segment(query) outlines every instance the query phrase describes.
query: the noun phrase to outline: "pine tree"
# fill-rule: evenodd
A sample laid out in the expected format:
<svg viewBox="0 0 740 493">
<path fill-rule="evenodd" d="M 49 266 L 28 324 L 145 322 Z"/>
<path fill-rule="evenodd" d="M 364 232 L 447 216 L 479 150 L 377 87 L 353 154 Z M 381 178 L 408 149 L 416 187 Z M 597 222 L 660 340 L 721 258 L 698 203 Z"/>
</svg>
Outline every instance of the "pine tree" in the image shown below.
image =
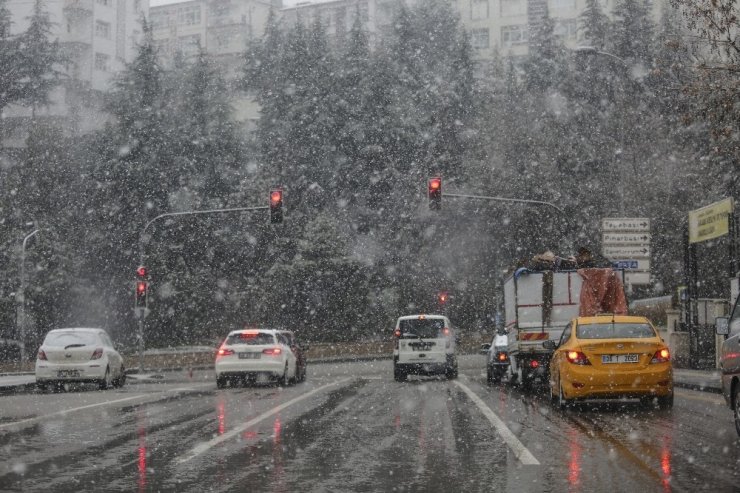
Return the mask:
<svg viewBox="0 0 740 493">
<path fill-rule="evenodd" d="M 598 0 L 586 0 L 586 5 L 578 20 L 580 24 L 579 27 L 585 41 L 598 50 L 604 49 L 609 36 L 609 29 L 610 23 L 607 15 L 602 11 L 600 1 Z"/>
<path fill-rule="evenodd" d="M 648 69 L 652 63 L 652 53 L 654 26 L 650 16 L 649 0 L 619 0 L 612 13 L 614 20 L 612 24 L 612 36 L 611 44 L 614 54 L 628 61 L 633 61 L 641 63 Z"/>
<path fill-rule="evenodd" d="M 24 76 L 22 72 L 22 64 L 19 38 L 11 35 L 11 28 L 12 24 L 10 12 L 7 7 L 7 0 L 0 0 L 0 67 L 3 67 L 0 71 L 0 113 L 9 104 L 19 101 L 22 94 L 22 80 Z"/>
<path fill-rule="evenodd" d="M 64 76 L 60 66 L 66 59 L 62 52 L 57 40 L 51 42 L 52 24 L 43 0 L 35 0 L 29 27 L 19 38 L 22 55 L 21 62 L 21 72 L 23 76 L 23 84 L 20 102 L 25 105 L 30 106 L 34 111 L 40 107 L 49 105 L 51 90 L 60 84 Z"/>
</svg>

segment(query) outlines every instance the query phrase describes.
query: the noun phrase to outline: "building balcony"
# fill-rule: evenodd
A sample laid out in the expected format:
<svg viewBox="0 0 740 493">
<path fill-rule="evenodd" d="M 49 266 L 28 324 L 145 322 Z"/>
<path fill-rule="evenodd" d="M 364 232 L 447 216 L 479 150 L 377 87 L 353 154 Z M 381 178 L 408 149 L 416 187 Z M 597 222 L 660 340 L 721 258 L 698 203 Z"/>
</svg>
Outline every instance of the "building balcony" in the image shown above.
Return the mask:
<svg viewBox="0 0 740 493">
<path fill-rule="evenodd" d="M 65 0 L 64 4 L 64 8 L 65 12 L 69 15 L 87 15 L 92 14 L 93 10 L 93 0 Z"/>
</svg>

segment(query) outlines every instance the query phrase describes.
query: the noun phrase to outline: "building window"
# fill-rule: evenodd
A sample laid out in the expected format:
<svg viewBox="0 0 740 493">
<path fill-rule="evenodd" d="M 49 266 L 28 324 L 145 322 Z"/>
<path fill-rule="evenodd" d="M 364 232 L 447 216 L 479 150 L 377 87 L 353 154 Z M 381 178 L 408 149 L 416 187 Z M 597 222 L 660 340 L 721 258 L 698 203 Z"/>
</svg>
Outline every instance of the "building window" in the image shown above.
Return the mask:
<svg viewBox="0 0 740 493">
<path fill-rule="evenodd" d="M 224 17 L 230 15 L 231 5 L 224 2 L 218 2 L 216 3 L 210 4 L 209 8 L 209 12 L 212 17 Z"/>
<path fill-rule="evenodd" d="M 193 35 L 183 36 L 178 39 L 178 48 L 184 55 L 188 56 L 197 54 L 199 49 L 200 43 L 200 35 L 196 34 L 197 35 Z"/>
<path fill-rule="evenodd" d="M 111 25 L 108 23 L 100 21 L 96 21 L 95 28 L 95 35 L 100 38 L 111 39 Z"/>
<path fill-rule="evenodd" d="M 501 16 L 506 16 L 527 15 L 527 2 L 522 0 L 500 0 Z"/>
<path fill-rule="evenodd" d="M 509 26 L 504 26 L 501 28 L 502 40 L 502 45 L 508 45 L 526 43 L 528 38 L 527 25 L 511 25 Z"/>
<path fill-rule="evenodd" d="M 577 19 L 563 19 L 561 20 L 556 20 L 554 30 L 554 34 L 562 39 L 577 39 Z"/>
<path fill-rule="evenodd" d="M 197 25 L 201 23 L 201 9 L 199 5 L 191 6 L 185 7 L 178 9 L 178 23 L 181 25 Z"/>
<path fill-rule="evenodd" d="M 554 10 L 576 10 L 576 0 L 550 0 L 550 8 Z"/>
<path fill-rule="evenodd" d="M 481 29 L 475 29 L 471 30 L 471 44 L 473 48 L 478 49 L 486 49 L 490 47 L 490 43 L 489 28 L 483 28 Z"/>
<path fill-rule="evenodd" d="M 95 70 L 106 72 L 110 71 L 109 70 L 109 64 L 110 56 L 100 53 L 95 53 L 94 62 L 94 66 Z"/>
<path fill-rule="evenodd" d="M 477 20 L 488 19 L 489 15 L 489 0 L 470 0 L 471 4 L 471 20 Z"/>
<path fill-rule="evenodd" d="M 96 0 L 96 3 L 100 5 L 106 6 L 110 6 L 111 4 L 111 0 Z"/>
</svg>

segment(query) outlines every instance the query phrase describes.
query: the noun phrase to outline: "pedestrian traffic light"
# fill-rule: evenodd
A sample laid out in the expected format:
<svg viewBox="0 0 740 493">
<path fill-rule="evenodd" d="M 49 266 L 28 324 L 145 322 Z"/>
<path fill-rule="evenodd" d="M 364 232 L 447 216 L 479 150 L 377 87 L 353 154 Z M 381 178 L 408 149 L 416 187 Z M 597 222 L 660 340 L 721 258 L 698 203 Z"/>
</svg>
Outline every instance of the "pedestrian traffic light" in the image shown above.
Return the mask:
<svg viewBox="0 0 740 493">
<path fill-rule="evenodd" d="M 270 195 L 269 199 L 270 203 L 270 223 L 282 223 L 283 217 L 283 189 L 274 189 L 270 191 Z"/>
<path fill-rule="evenodd" d="M 147 306 L 148 284 L 149 286 L 148 277 L 148 270 L 143 266 L 139 266 L 136 271 L 137 281 L 136 279 L 135 294 L 135 308 L 144 308 Z"/>
<path fill-rule="evenodd" d="M 441 177 L 434 177 L 429 179 L 428 184 L 428 188 L 429 208 L 433 210 L 437 210 L 441 209 L 442 185 L 442 181 Z"/>
</svg>

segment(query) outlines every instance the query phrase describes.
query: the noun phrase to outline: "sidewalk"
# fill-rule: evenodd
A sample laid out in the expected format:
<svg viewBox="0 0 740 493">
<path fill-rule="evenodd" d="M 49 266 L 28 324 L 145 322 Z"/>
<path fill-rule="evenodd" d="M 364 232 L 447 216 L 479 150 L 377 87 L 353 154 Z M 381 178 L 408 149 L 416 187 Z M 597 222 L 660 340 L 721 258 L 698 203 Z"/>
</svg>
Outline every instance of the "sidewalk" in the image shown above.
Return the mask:
<svg viewBox="0 0 740 493">
<path fill-rule="evenodd" d="M 674 386 L 684 388 L 714 393 L 722 393 L 721 384 L 721 376 L 719 370 L 697 370 L 674 368 Z"/>
</svg>

